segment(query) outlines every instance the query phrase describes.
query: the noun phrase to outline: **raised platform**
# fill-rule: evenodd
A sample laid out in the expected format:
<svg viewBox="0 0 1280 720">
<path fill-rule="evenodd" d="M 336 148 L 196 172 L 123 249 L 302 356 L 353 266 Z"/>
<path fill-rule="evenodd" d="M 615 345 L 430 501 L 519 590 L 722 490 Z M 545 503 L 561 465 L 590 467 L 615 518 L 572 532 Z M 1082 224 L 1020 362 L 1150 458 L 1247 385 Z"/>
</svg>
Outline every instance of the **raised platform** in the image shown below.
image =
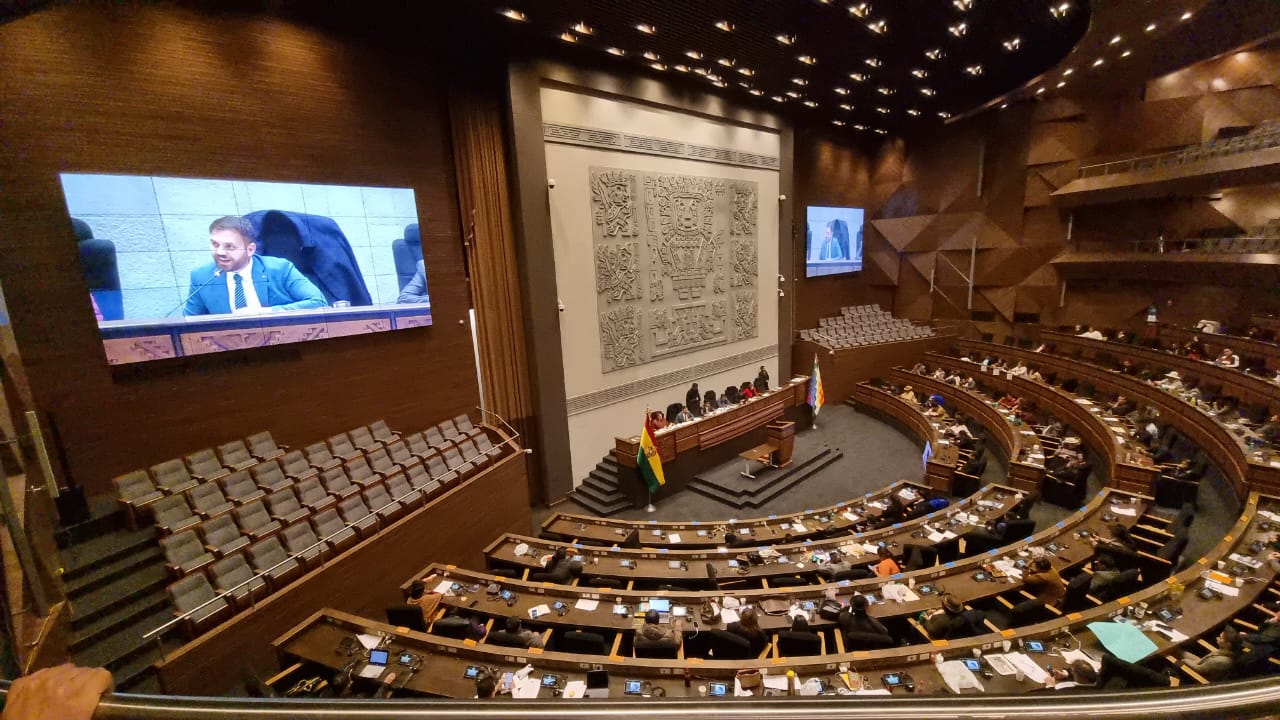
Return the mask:
<svg viewBox="0 0 1280 720">
<path fill-rule="evenodd" d="M 751 462 L 753 478 L 742 476 L 743 461 L 728 463 L 696 476 L 690 483 L 687 489 L 718 501 L 732 508 L 758 508 L 772 500 L 843 457 L 842 451 L 825 446 L 804 452 L 796 451 L 792 464 L 784 468 L 761 467 L 758 463 Z"/>
</svg>

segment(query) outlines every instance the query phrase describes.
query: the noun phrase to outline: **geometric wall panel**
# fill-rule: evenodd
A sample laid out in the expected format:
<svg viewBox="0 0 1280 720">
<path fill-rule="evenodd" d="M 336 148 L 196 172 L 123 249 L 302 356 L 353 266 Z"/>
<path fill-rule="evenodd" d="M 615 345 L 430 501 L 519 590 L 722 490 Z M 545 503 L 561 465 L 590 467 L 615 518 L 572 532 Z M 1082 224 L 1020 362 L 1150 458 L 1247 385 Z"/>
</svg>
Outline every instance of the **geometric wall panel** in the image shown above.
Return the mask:
<svg viewBox="0 0 1280 720">
<path fill-rule="evenodd" d="M 926 214 L 908 217 L 885 219 L 872 219 L 871 224 L 897 251 L 904 251 L 916 240 L 919 235 L 933 220 L 935 216 Z"/>
</svg>

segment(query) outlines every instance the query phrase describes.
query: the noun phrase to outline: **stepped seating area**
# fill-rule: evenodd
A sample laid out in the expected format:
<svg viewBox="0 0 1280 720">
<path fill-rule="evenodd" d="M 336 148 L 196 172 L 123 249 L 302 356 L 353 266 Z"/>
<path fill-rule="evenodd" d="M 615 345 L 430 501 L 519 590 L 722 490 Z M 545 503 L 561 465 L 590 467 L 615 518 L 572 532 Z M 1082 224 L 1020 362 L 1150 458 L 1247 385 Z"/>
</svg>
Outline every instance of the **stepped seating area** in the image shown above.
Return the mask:
<svg viewBox="0 0 1280 720">
<path fill-rule="evenodd" d="M 1280 119 L 1260 123 L 1244 134 L 1215 140 L 1174 151 L 1125 160 L 1082 166 L 1079 171 L 1080 178 L 1116 173 L 1183 165 L 1229 155 L 1257 151 L 1280 146 Z"/>
<path fill-rule="evenodd" d="M 278 591 L 330 556 L 350 547 L 462 479 L 501 453 L 483 430 L 463 415 L 404 438 L 381 421 L 332 436 L 301 451 L 278 448 L 267 432 L 197 453 L 151 467 L 151 478 L 169 494 L 154 498 L 159 489 L 143 495 L 150 501 L 139 504 L 121 499 L 136 516 L 148 510 L 162 536 L 159 541 L 169 571 L 177 580 L 166 588 L 187 637 L 198 635 L 270 593 Z M 142 470 L 117 479 L 117 487 L 136 489 L 146 478 Z"/>
<path fill-rule="evenodd" d="M 891 313 L 883 310 L 877 305 L 844 306 L 839 316 L 820 318 L 818 328 L 800 330 L 800 339 L 811 341 L 831 350 L 867 346 L 890 342 L 931 337 L 934 333 L 932 327 L 914 324 L 908 320 L 894 318 Z"/>
</svg>

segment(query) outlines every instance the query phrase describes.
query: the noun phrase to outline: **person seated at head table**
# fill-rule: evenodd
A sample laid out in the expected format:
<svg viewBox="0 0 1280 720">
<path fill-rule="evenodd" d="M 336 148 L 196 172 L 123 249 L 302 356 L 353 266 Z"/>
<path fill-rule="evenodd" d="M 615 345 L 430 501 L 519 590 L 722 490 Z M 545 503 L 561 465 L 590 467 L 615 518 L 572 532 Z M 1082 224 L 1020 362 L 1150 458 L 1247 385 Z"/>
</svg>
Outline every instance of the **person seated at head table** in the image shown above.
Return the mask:
<svg viewBox="0 0 1280 720">
<path fill-rule="evenodd" d="M 918 401 L 912 386 L 909 385 L 904 387 L 902 391 L 899 395 L 899 398 L 909 403 L 918 404 Z"/>
<path fill-rule="evenodd" d="M 685 423 L 694 421 L 696 418 L 689 410 L 687 407 L 682 407 L 680 412 L 676 415 L 675 422 L 678 423 Z"/>
<path fill-rule="evenodd" d="M 1005 393 L 998 401 L 999 406 L 1007 410 L 1012 413 L 1018 413 L 1021 409 L 1021 399 L 1009 393 Z"/>
<path fill-rule="evenodd" d="M 755 397 L 758 395 L 750 381 L 744 381 L 739 387 L 739 395 L 744 400 L 750 399 Z"/>
<path fill-rule="evenodd" d="M 702 409 L 703 415 L 708 415 L 717 411 L 720 406 L 717 400 L 716 394 L 713 390 L 709 390 L 704 393 L 702 405 Z"/>
<path fill-rule="evenodd" d="M 240 314 L 255 314 L 267 309 L 272 311 L 322 308 L 328 305 L 323 293 L 286 258 L 256 255 L 257 246 L 255 230 L 249 221 L 237 216 L 225 216 L 214 221 L 209 227 L 212 262 L 190 271 L 191 293 L 183 305 L 184 316 L 233 313 Z"/>
<path fill-rule="evenodd" d="M 672 618 L 669 623 L 664 624 L 660 622 L 661 616 L 657 610 L 649 610 L 645 613 L 643 625 L 636 631 L 636 641 L 645 644 L 673 643 L 678 648 L 683 641 L 682 626 L 682 621 L 677 618 Z"/>
<path fill-rule="evenodd" d="M 1208 680 L 1213 681 L 1226 679 L 1235 665 L 1243 650 L 1242 640 L 1238 631 L 1232 625 L 1226 625 L 1217 637 L 1217 648 L 1200 659 L 1189 652 L 1183 654 L 1182 659 L 1189 669 L 1199 674 Z"/>
<path fill-rule="evenodd" d="M 764 366 L 760 366 L 759 370 L 754 382 L 753 386 L 757 394 L 761 394 L 768 392 L 770 376 Z"/>
<path fill-rule="evenodd" d="M 1240 357 L 1234 354 L 1231 348 L 1224 348 L 1216 360 L 1216 364 L 1222 367 L 1233 368 L 1238 368 L 1240 364 Z"/>
<path fill-rule="evenodd" d="M 1059 607 L 1065 597 L 1066 585 L 1061 576 L 1047 557 L 1038 557 L 1032 561 L 1030 570 L 1024 578 L 1023 584 L 1026 590 L 1048 606 Z"/>
<path fill-rule="evenodd" d="M 430 302 L 426 280 L 425 265 L 424 260 L 417 260 L 415 273 L 400 292 L 396 300 L 396 304 L 421 304 Z"/>
<path fill-rule="evenodd" d="M 692 414 L 697 415 L 701 408 L 702 395 L 695 381 L 686 393 L 685 404 L 685 408 Z"/>
<path fill-rule="evenodd" d="M 660 411 L 652 411 L 650 414 L 650 425 L 653 430 L 659 430 L 668 426 L 668 422 L 664 414 Z"/>
<path fill-rule="evenodd" d="M 718 404 L 719 408 L 724 408 L 729 407 L 733 404 L 730 400 L 727 395 L 722 393 L 718 399 Z"/>
<path fill-rule="evenodd" d="M 769 643 L 768 637 L 760 626 L 757 613 L 754 608 L 748 607 L 739 612 L 739 620 L 726 626 L 726 630 L 747 640 L 753 657 L 759 656 Z"/>
</svg>

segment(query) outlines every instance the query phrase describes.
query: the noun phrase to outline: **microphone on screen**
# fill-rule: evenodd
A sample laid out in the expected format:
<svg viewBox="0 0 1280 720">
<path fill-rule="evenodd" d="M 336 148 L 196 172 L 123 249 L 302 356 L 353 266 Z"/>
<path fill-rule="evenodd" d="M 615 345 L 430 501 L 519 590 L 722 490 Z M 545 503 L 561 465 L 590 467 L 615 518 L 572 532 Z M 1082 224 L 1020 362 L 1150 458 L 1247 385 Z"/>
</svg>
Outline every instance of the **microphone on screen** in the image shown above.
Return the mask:
<svg viewBox="0 0 1280 720">
<path fill-rule="evenodd" d="M 165 314 L 164 317 L 166 318 L 170 316 L 179 309 L 184 307 L 195 295 L 223 274 L 223 269 L 216 269 L 211 277 L 193 289 L 180 303 Z"/>
</svg>

